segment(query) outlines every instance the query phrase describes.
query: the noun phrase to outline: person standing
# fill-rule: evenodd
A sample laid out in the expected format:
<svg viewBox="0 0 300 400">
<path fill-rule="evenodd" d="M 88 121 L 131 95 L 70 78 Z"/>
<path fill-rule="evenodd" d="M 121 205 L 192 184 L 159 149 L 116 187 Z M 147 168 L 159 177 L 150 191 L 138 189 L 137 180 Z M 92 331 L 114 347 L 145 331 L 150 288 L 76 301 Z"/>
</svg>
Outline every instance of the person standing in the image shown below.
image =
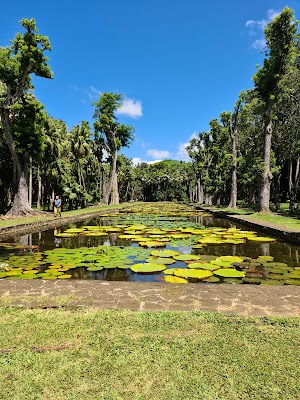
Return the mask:
<svg viewBox="0 0 300 400">
<path fill-rule="evenodd" d="M 61 200 L 57 194 L 54 201 L 54 215 L 56 218 L 58 214 L 61 218 Z"/>
</svg>

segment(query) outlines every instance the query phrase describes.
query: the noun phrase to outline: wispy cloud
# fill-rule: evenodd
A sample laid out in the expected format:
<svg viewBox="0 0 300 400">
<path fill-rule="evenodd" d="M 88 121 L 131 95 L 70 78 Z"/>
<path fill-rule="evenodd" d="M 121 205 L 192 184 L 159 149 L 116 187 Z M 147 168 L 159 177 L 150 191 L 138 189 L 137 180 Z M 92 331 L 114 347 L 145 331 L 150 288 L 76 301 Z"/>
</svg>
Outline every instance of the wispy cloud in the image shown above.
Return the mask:
<svg viewBox="0 0 300 400">
<path fill-rule="evenodd" d="M 72 90 L 76 92 L 80 93 L 84 96 L 81 98 L 81 102 L 83 103 L 87 103 L 89 101 L 94 101 L 98 99 L 102 92 L 92 85 L 90 85 L 87 87 L 80 87 L 75 84 L 72 84 L 71 87 Z"/>
<path fill-rule="evenodd" d="M 163 150 L 162 150 L 151 149 L 147 150 L 147 155 L 152 158 L 155 159 L 165 159 L 170 158 L 171 155 L 169 151 Z"/>
<path fill-rule="evenodd" d="M 247 21 L 246 22 L 245 26 L 249 29 L 248 32 L 250 37 L 255 39 L 252 43 L 252 47 L 257 50 L 263 50 L 266 46 L 266 42 L 264 38 L 263 39 L 262 34 L 267 24 L 280 14 L 280 11 L 277 11 L 273 9 L 268 9 L 267 12 L 267 17 L 266 19 L 256 20 L 251 19 Z"/>
<path fill-rule="evenodd" d="M 188 162 L 191 161 L 191 157 L 190 159 L 187 149 L 187 148 L 189 145 L 190 140 L 197 137 L 198 136 L 196 132 L 194 132 L 189 138 L 187 142 L 180 144 L 179 144 L 177 152 L 175 156 L 175 159 L 180 161 L 184 161 Z"/>
<path fill-rule="evenodd" d="M 121 107 L 117 110 L 117 114 L 127 116 L 131 118 L 139 118 L 143 116 L 142 105 L 141 101 L 137 101 L 133 99 L 127 98 L 125 98 L 123 102 Z"/>
<path fill-rule="evenodd" d="M 97 88 L 92 85 L 90 85 L 88 90 L 87 92 L 90 100 L 93 101 L 97 100 L 101 94 L 101 91 L 97 89 Z"/>
</svg>

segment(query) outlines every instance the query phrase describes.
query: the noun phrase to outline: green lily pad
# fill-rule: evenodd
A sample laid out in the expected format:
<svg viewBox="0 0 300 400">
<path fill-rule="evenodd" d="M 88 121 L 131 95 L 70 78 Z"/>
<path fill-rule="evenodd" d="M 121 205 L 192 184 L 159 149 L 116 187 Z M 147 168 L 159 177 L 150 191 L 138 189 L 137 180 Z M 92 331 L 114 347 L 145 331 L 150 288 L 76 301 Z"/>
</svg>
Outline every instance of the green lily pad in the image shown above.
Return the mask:
<svg viewBox="0 0 300 400">
<path fill-rule="evenodd" d="M 262 279 L 258 278 L 256 278 L 244 277 L 243 280 L 245 283 L 256 284 L 260 284 L 262 281 Z"/>
<path fill-rule="evenodd" d="M 247 240 L 251 241 L 264 242 L 275 242 L 276 240 L 276 239 L 268 237 L 251 236 L 247 237 Z"/>
<path fill-rule="evenodd" d="M 167 244 L 163 242 L 153 241 L 145 241 L 147 242 L 143 241 L 145 242 L 139 242 L 139 246 L 140 245 L 143 247 L 155 248 L 156 247 L 165 247 L 166 245 Z"/>
<path fill-rule="evenodd" d="M 220 281 L 220 279 L 214 276 L 212 276 L 208 278 L 203 280 L 203 281 L 211 283 L 216 283 Z"/>
<path fill-rule="evenodd" d="M 159 264 L 163 264 L 168 265 L 172 264 L 176 262 L 176 260 L 172 258 L 162 257 L 163 258 L 155 257 L 151 257 L 147 259 L 146 258 L 146 262 Z"/>
<path fill-rule="evenodd" d="M 146 263 L 139 263 L 141 264 L 136 264 L 130 267 L 133 272 L 140 273 L 151 273 L 164 271 L 166 268 L 166 266 L 162 264 Z"/>
<path fill-rule="evenodd" d="M 219 266 L 208 263 L 193 262 L 188 264 L 188 268 L 193 269 L 200 269 L 212 271 L 220 268 Z"/>
<path fill-rule="evenodd" d="M 287 279 L 283 281 L 285 284 L 290 285 L 300 285 L 300 279 Z"/>
<path fill-rule="evenodd" d="M 172 250 L 165 249 L 167 250 L 157 250 L 151 251 L 150 255 L 155 256 L 160 258 L 163 257 L 163 258 L 165 257 L 167 258 L 175 256 L 180 255 L 180 252 Z"/>
<path fill-rule="evenodd" d="M 103 270 L 103 267 L 101 266 L 96 266 L 98 267 L 94 266 L 90 266 L 92 267 L 88 267 L 87 270 L 90 271 L 98 271 Z"/>
<path fill-rule="evenodd" d="M 284 282 L 279 280 L 265 279 L 267 280 L 263 280 L 261 283 L 262 286 L 269 285 L 276 285 L 280 286 L 284 285 Z"/>
<path fill-rule="evenodd" d="M 222 262 L 226 262 L 230 263 L 237 262 L 242 262 L 243 260 L 244 259 L 237 256 L 222 256 L 220 257 L 215 261 L 220 260 Z"/>
<path fill-rule="evenodd" d="M 197 255 L 189 254 L 180 254 L 182 255 L 174 256 L 173 257 L 174 259 L 180 261 L 187 261 L 194 260 L 198 260 L 201 258 Z"/>
<path fill-rule="evenodd" d="M 214 270 L 214 274 L 219 276 L 231 278 L 240 278 L 245 277 L 245 272 L 243 271 L 238 271 L 232 268 L 227 268 L 229 269 L 223 268 L 225 269 L 219 269 L 215 271 Z"/>
<path fill-rule="evenodd" d="M 170 283 L 181 283 L 186 284 L 189 282 L 186 279 L 175 276 L 166 276 L 165 278 L 165 282 Z"/>
<path fill-rule="evenodd" d="M 189 278 L 198 279 L 200 280 L 208 278 L 213 275 L 211 271 L 200 270 L 198 269 L 185 269 L 179 268 L 174 270 L 174 275 L 178 276 L 182 278 Z"/>
</svg>

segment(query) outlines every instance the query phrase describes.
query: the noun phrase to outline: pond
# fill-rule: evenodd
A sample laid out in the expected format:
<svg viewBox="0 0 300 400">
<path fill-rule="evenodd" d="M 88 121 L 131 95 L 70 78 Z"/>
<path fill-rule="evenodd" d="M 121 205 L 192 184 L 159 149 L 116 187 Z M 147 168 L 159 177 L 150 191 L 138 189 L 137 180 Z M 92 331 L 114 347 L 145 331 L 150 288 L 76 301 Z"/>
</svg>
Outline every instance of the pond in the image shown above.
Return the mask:
<svg viewBox="0 0 300 400">
<path fill-rule="evenodd" d="M 224 219 L 215 218 L 211 215 L 177 203 L 150 203 L 141 205 L 134 204 L 115 213 L 45 231 L 22 236 L 17 242 L 0 243 L 0 279 L 89 279 L 152 282 L 186 283 L 190 282 L 223 284 L 300 285 L 299 246 L 295 246 L 244 228 L 240 225 L 234 224 Z"/>
</svg>

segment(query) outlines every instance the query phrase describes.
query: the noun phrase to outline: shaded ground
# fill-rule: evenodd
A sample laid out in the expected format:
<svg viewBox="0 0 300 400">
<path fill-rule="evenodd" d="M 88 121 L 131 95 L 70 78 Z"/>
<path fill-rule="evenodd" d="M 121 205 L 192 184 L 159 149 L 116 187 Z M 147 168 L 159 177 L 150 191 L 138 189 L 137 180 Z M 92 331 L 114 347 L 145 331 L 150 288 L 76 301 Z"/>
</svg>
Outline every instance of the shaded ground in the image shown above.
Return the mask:
<svg viewBox="0 0 300 400">
<path fill-rule="evenodd" d="M 38 280 L 1 280 L 0 285 L 0 304 L 30 307 L 88 306 L 101 309 L 125 309 L 141 311 L 208 311 L 239 314 L 247 316 L 300 316 L 300 287 L 285 286 L 281 287 L 262 287 L 254 285 L 174 284 L 141 283 L 135 282 L 117 282 L 73 280 L 64 281 Z"/>
</svg>

